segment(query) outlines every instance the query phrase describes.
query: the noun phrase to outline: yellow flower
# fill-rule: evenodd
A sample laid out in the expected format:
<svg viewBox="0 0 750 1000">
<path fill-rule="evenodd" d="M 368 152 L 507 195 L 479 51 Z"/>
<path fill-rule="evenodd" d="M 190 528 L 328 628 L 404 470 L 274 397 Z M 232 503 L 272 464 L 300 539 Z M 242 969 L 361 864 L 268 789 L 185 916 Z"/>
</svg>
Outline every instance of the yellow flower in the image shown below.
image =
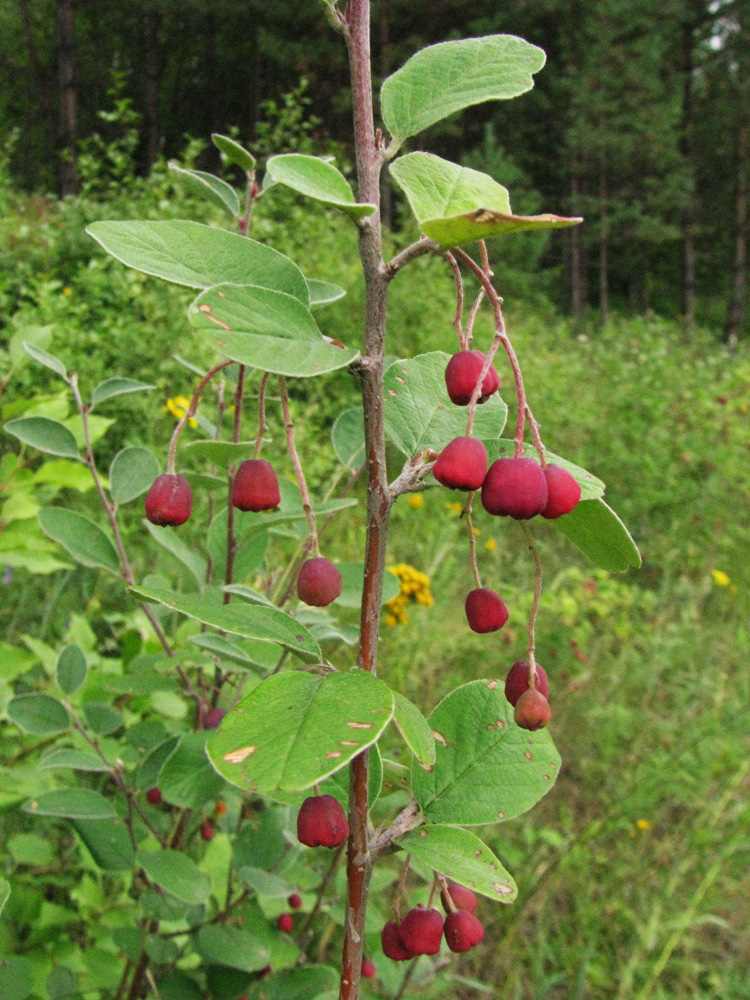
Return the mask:
<svg viewBox="0 0 750 1000">
<path fill-rule="evenodd" d="M 497 544 L 494 538 L 490 538 L 485 542 L 485 547 L 488 552 L 494 552 L 497 548 Z"/>
<path fill-rule="evenodd" d="M 724 587 L 728 587 L 731 581 L 728 575 L 724 572 L 717 569 L 710 571 L 714 581 L 718 586 Z"/>
<path fill-rule="evenodd" d="M 449 502 L 445 504 L 445 509 L 453 512 L 460 516 L 463 511 L 463 504 L 456 502 Z"/>
<path fill-rule="evenodd" d="M 636 821 L 636 826 L 639 831 L 644 832 L 649 830 L 651 825 L 649 820 L 645 819 L 640 819 Z"/>
<path fill-rule="evenodd" d="M 71 296 L 72 294 L 72 289 L 69 287 L 64 287 L 62 293 L 65 296 Z"/>
<path fill-rule="evenodd" d="M 407 624 L 409 620 L 406 607 L 412 601 L 427 607 L 432 607 L 434 603 L 429 587 L 430 579 L 426 574 L 405 563 L 401 563 L 386 568 L 399 579 L 400 587 L 399 595 L 386 603 L 387 613 L 385 617 L 386 626 L 391 627 L 400 624 Z"/>
<path fill-rule="evenodd" d="M 479 537 L 481 533 L 481 529 L 474 527 L 473 529 L 473 533 L 475 537 Z"/>
<path fill-rule="evenodd" d="M 190 406 L 190 400 L 181 395 L 176 397 L 170 398 L 166 402 L 164 412 L 170 412 L 175 418 L 180 419 L 186 414 Z M 190 427 L 198 427 L 197 421 L 191 416 L 188 421 Z"/>
<path fill-rule="evenodd" d="M 422 495 L 418 493 L 414 493 L 409 495 L 407 499 L 407 503 L 410 508 L 416 510 L 424 508 L 424 500 Z"/>
</svg>

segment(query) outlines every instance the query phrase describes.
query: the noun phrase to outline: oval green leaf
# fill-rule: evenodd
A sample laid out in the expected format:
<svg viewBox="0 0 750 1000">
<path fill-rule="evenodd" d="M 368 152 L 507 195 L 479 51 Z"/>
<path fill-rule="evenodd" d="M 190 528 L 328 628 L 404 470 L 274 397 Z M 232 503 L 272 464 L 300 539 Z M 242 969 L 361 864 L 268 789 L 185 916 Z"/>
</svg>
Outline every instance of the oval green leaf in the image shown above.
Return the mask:
<svg viewBox="0 0 750 1000">
<path fill-rule="evenodd" d="M 429 770 L 436 761 L 435 739 L 427 721 L 417 707 L 402 694 L 394 691 L 394 721 L 405 742 L 422 768 Z"/>
<path fill-rule="evenodd" d="M 112 734 L 122 727 L 123 723 L 122 717 L 118 711 L 106 703 L 86 702 L 82 707 L 87 726 L 97 734 L 106 736 Z"/>
<path fill-rule="evenodd" d="M 39 765 L 40 769 L 69 769 L 90 772 L 108 772 L 108 766 L 98 757 L 92 754 L 70 748 L 61 748 L 54 751 L 43 758 Z"/>
<path fill-rule="evenodd" d="M 229 137 L 216 133 L 212 133 L 211 137 L 214 144 L 226 157 L 230 162 L 239 166 L 244 170 L 248 172 L 253 170 L 256 162 L 254 157 L 239 143 L 235 140 Z"/>
<path fill-rule="evenodd" d="M 182 808 L 202 808 L 217 798 L 225 784 L 223 780 L 211 766 L 206 756 L 206 742 L 208 734 L 204 732 L 183 734 L 179 742 L 162 767 L 158 779 L 158 784 L 166 801 Z"/>
<path fill-rule="evenodd" d="M 358 562 L 336 564 L 342 576 L 343 583 L 341 595 L 333 603 L 345 607 L 356 608 L 360 607 L 364 582 L 364 563 Z M 382 603 L 392 600 L 400 593 L 400 582 L 392 573 L 385 573 L 383 583 L 381 599 Z"/>
<path fill-rule="evenodd" d="M 24 341 L 23 346 L 24 350 L 35 360 L 49 369 L 55 372 L 67 380 L 67 372 L 64 364 L 60 359 L 32 343 Z"/>
<path fill-rule="evenodd" d="M 196 906 L 204 904 L 208 899 L 211 889 L 211 881 L 208 875 L 200 871 L 194 862 L 184 854 L 174 850 L 163 850 L 156 852 L 138 851 L 137 862 L 142 867 L 149 879 L 180 901 L 187 904 Z"/>
<path fill-rule="evenodd" d="M 361 407 L 354 407 L 344 411 L 336 418 L 331 433 L 332 444 L 336 456 L 342 464 L 352 471 L 360 466 L 364 462 L 365 446 L 363 412 Z"/>
<path fill-rule="evenodd" d="M 295 153 L 273 156 L 268 160 L 267 169 L 276 182 L 280 183 L 306 196 L 342 211 L 355 221 L 376 212 L 376 205 L 356 202 L 351 186 L 341 172 L 329 162 L 318 157 Z"/>
<path fill-rule="evenodd" d="M 307 278 L 311 307 L 319 306 L 331 303 L 340 299 L 346 295 L 346 290 L 335 284 L 314 279 Z"/>
<path fill-rule="evenodd" d="M 58 421 L 42 416 L 30 416 L 9 421 L 4 425 L 4 430 L 25 444 L 47 453 L 68 458 L 78 458 L 79 453 L 75 437 L 70 430 Z"/>
<path fill-rule="evenodd" d="M 601 499 L 594 499 L 580 502 L 570 513 L 550 522 L 598 567 L 615 572 L 621 572 L 631 567 L 637 568 L 641 566 L 641 558 L 639 550 L 628 530 L 615 512 Z"/>
<path fill-rule="evenodd" d="M 87 666 L 85 657 L 81 649 L 76 645 L 70 645 L 61 651 L 56 664 L 56 680 L 59 688 L 65 694 L 72 694 L 85 682 L 87 671 Z"/>
<path fill-rule="evenodd" d="M 36 517 L 44 533 L 65 548 L 68 553 L 81 564 L 90 567 L 102 567 L 119 576 L 120 568 L 119 559 L 113 543 L 99 526 L 82 515 L 64 508 L 50 507 L 41 510 Z"/>
<path fill-rule="evenodd" d="M 144 519 L 144 523 L 147 529 L 156 542 L 170 553 L 189 569 L 196 581 L 197 587 L 202 588 L 205 583 L 207 575 L 207 565 L 205 560 L 193 549 L 171 528 L 155 525 Z"/>
<path fill-rule="evenodd" d="M 109 474 L 111 495 L 117 505 L 127 504 L 147 492 L 159 474 L 159 464 L 151 450 L 137 446 L 128 446 L 117 453 L 112 462 Z"/>
<path fill-rule="evenodd" d="M 30 814 L 72 819 L 95 820 L 114 820 L 117 814 L 109 801 L 103 796 L 93 790 L 81 788 L 67 788 L 44 793 L 26 802 L 23 807 L 24 811 Z"/>
<path fill-rule="evenodd" d="M 206 196 L 212 201 L 228 211 L 234 219 L 240 215 L 240 205 L 237 193 L 233 187 L 225 181 L 213 174 L 198 170 L 191 170 L 180 167 L 177 163 L 170 161 L 168 165 L 170 171 L 182 180 L 194 192 Z"/>
<path fill-rule="evenodd" d="M 269 952 L 258 940 L 256 936 L 240 928 L 222 925 L 209 925 L 202 928 L 197 935 L 196 944 L 197 951 L 207 963 L 225 966 L 249 973 L 256 972 L 269 964 Z"/>
<path fill-rule="evenodd" d="M 92 393 L 91 402 L 91 408 L 111 398 L 125 394 L 150 390 L 155 388 L 154 385 L 123 377 L 114 377 L 106 380 L 97 385 Z"/>
<path fill-rule="evenodd" d="M 68 714 L 62 704 L 57 699 L 45 694 L 35 693 L 21 695 L 10 700 L 7 706 L 7 715 L 10 720 L 25 731 L 36 736 L 47 737 L 61 732 L 67 729 L 70 723 Z"/>
</svg>

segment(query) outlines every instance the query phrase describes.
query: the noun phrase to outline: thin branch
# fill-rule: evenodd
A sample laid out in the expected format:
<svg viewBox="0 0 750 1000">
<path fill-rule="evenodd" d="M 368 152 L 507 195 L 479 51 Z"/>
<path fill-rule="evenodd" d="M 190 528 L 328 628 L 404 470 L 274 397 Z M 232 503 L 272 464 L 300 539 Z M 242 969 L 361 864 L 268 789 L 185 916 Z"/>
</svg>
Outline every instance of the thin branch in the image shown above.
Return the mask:
<svg viewBox="0 0 750 1000">
<path fill-rule="evenodd" d="M 387 280 L 390 280 L 405 266 L 418 258 L 430 253 L 439 253 L 441 249 L 439 244 L 422 236 L 418 241 L 401 251 L 384 267 L 383 272 Z"/>
<path fill-rule="evenodd" d="M 325 894 L 335 874 L 344 851 L 344 843 L 335 852 L 333 857 L 319 888 L 314 906 L 305 919 L 299 932 L 298 941 L 298 946 L 300 950 L 300 957 L 297 964 L 303 964 L 306 960 L 306 949 L 312 937 L 312 925 L 320 909 Z"/>
<path fill-rule="evenodd" d="M 400 906 L 401 898 L 404 893 L 408 876 L 412 855 L 408 853 L 404 861 L 397 886 L 396 894 L 392 906 L 394 917 L 397 924 L 401 922 Z"/>
<path fill-rule="evenodd" d="M 464 298 L 463 281 L 460 269 L 454 256 L 448 251 L 444 255 L 452 270 L 456 286 L 456 308 L 453 325 L 456 331 L 461 349 L 466 351 L 468 344 L 462 325 L 462 319 L 464 303 Z"/>
<path fill-rule="evenodd" d="M 268 429 L 266 421 L 265 406 L 266 389 L 269 377 L 269 372 L 264 372 L 260 383 L 258 399 L 258 430 L 255 443 L 254 453 L 254 457 L 257 461 L 260 455 L 264 436 Z"/>
<path fill-rule="evenodd" d="M 279 386 L 289 455 L 292 463 L 299 488 L 304 512 L 308 523 L 309 537 L 307 544 L 307 551 L 319 556 L 319 544 L 316 523 L 304 474 L 294 440 L 294 430 L 290 410 L 285 377 L 279 376 Z"/>
<path fill-rule="evenodd" d="M 535 578 L 534 593 L 528 626 L 528 653 L 529 675 L 529 688 L 536 688 L 537 680 L 537 666 L 535 658 L 535 626 L 539 605 L 542 587 L 542 569 L 540 556 L 530 529 L 526 521 L 520 519 L 519 523 L 525 535 L 534 562 L 535 572 Z"/>
<path fill-rule="evenodd" d="M 198 384 L 193 394 L 189 407 L 176 426 L 169 444 L 166 474 L 174 474 L 177 444 L 184 427 L 195 414 L 202 393 L 206 386 L 219 371 L 234 363 L 230 358 L 219 363 L 208 371 Z"/>
<path fill-rule="evenodd" d="M 474 528 L 472 514 L 472 508 L 474 496 L 474 491 L 468 497 L 464 510 L 466 517 L 466 521 L 469 541 L 470 559 L 470 564 L 477 589 L 482 587 L 477 558 L 476 547 L 476 538 L 474 532 Z"/>
</svg>

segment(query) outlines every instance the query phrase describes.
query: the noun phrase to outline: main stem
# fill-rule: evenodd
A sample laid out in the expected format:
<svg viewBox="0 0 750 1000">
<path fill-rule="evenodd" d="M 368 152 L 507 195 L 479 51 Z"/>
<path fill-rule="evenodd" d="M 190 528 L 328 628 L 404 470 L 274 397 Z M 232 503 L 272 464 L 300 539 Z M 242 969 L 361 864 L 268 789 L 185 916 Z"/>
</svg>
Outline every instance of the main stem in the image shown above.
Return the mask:
<svg viewBox="0 0 750 1000">
<path fill-rule="evenodd" d="M 385 555 L 385 547 L 390 510 L 386 465 L 383 409 L 384 389 L 384 357 L 388 279 L 384 269 L 379 208 L 380 198 L 379 179 L 384 157 L 374 129 L 370 58 L 370 0 L 350 0 L 347 10 L 348 22 L 346 32 L 352 85 L 354 136 L 359 200 L 378 206 L 378 211 L 363 221 L 359 230 L 359 249 L 366 287 L 364 352 L 359 367 L 362 384 L 367 482 L 367 521 L 364 584 L 361 608 L 359 662 L 362 669 L 375 673 Z M 340 1000 L 358 1000 L 368 887 L 372 865 L 368 841 L 368 780 L 369 754 L 365 752 L 355 757 L 350 770 L 349 823 L 350 829 L 347 856 L 347 901 L 340 989 Z"/>
</svg>

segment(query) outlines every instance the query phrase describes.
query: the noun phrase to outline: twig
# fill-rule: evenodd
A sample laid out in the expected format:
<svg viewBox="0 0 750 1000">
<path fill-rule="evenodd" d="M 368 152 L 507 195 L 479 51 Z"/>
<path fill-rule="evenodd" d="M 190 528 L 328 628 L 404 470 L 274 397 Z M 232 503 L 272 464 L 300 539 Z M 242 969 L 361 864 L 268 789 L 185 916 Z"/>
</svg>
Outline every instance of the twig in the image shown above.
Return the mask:
<svg viewBox="0 0 750 1000">
<path fill-rule="evenodd" d="M 464 511 L 466 517 L 466 521 L 469 540 L 470 561 L 472 572 L 477 589 L 482 587 L 478 565 L 476 549 L 476 540 L 474 532 L 472 513 L 472 508 L 474 496 L 474 491 L 469 496 Z"/>
<path fill-rule="evenodd" d="M 468 345 L 462 325 L 462 320 L 464 301 L 463 281 L 458 263 L 453 255 L 448 251 L 444 255 L 451 268 L 454 276 L 456 287 L 456 309 L 453 324 L 457 334 L 460 348 L 465 351 Z"/>
<path fill-rule="evenodd" d="M 537 680 L 537 665 L 535 659 L 535 626 L 542 587 L 542 573 L 541 560 L 530 529 L 526 521 L 520 519 L 519 523 L 526 537 L 529 549 L 533 558 L 535 569 L 535 579 L 534 592 L 528 627 L 528 653 L 529 675 L 529 688 L 536 688 Z"/>
<path fill-rule="evenodd" d="M 304 512 L 308 523 L 309 537 L 307 544 L 307 551 L 319 556 L 319 544 L 316 523 L 304 474 L 294 440 L 294 430 L 290 410 L 285 377 L 279 376 L 279 386 L 289 455 L 292 463 L 299 488 Z"/>
<path fill-rule="evenodd" d="M 208 371 L 198 384 L 193 394 L 189 407 L 176 426 L 169 444 L 166 470 L 168 474 L 174 474 L 177 443 L 182 432 L 187 423 L 195 414 L 202 393 L 206 386 L 219 371 L 234 363 L 230 358 L 219 363 Z"/>
<path fill-rule="evenodd" d="M 401 898 L 405 890 L 411 859 L 411 854 L 407 854 L 400 875 L 395 897 L 392 906 L 394 917 L 397 924 L 400 923 L 401 918 L 400 911 L 400 906 Z"/>
<path fill-rule="evenodd" d="M 264 435 L 268 430 L 265 413 L 265 400 L 267 383 L 269 378 L 269 372 L 264 372 L 260 383 L 258 399 L 258 431 L 255 444 L 254 453 L 254 458 L 258 459 L 260 455 Z"/>
<path fill-rule="evenodd" d="M 429 253 L 439 253 L 441 249 L 439 244 L 422 236 L 420 240 L 411 245 L 392 258 L 392 260 L 383 268 L 383 272 L 387 280 L 391 280 L 402 268 L 416 259 Z"/>
<path fill-rule="evenodd" d="M 311 926 L 321 907 L 323 898 L 335 874 L 344 851 L 344 843 L 335 852 L 328 869 L 319 887 L 316 900 L 312 909 L 305 919 L 299 932 L 298 945 L 301 953 L 297 964 L 303 964 L 306 959 L 306 949 L 312 936 Z"/>
</svg>

